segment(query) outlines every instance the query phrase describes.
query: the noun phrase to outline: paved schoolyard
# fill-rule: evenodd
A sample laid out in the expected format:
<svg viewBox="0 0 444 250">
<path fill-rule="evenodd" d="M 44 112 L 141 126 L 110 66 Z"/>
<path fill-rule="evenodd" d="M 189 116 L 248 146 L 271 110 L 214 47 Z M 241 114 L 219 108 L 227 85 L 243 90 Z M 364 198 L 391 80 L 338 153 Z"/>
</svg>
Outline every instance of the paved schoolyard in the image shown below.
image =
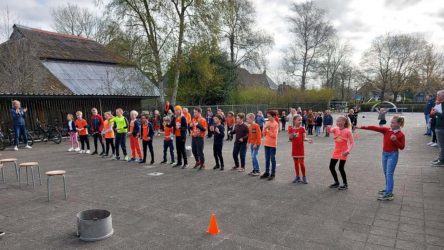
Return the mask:
<svg viewBox="0 0 444 250">
<path fill-rule="evenodd" d="M 18 157 L 20 162 L 37 161 L 41 164 L 42 171 L 61 169 L 67 170 L 69 198 L 64 200 L 61 180 L 53 181 L 53 194 L 51 202 L 47 202 L 45 180 L 33 190 L 31 185 L 18 187 L 12 168 L 6 168 L 7 184 L 0 184 L 0 231 L 6 231 L 6 235 L 0 241 L 0 249 L 394 249 L 444 249 L 444 168 L 429 167 L 429 161 L 435 158 L 437 150 L 424 145 L 430 140 L 422 135 L 423 119 L 422 114 L 406 114 L 407 147 L 401 154 L 395 177 L 395 201 L 383 203 L 376 201 L 376 192 L 383 187 L 384 181 L 380 165 L 382 136 L 372 132 L 358 131 L 359 135 L 346 167 L 349 181 L 349 191 L 330 190 L 327 186 L 332 183 L 328 165 L 333 143 L 331 138 L 314 138 L 314 144 L 306 146 L 306 161 L 309 185 L 291 184 L 294 174 L 292 160 L 289 156 L 291 148 L 284 133 L 280 135 L 277 158 L 278 163 L 277 180 L 270 182 L 249 176 L 245 173 L 207 170 L 203 171 L 174 169 L 165 165 L 144 166 L 102 159 L 97 157 L 66 152 L 67 145 L 35 144 L 33 150 L 14 152 L 9 150 L 1 152 L 1 158 Z M 75 235 L 77 212 L 93 208 L 103 208 L 112 211 L 115 234 L 109 239 L 92 243 L 81 242 Z M 218 236 L 207 236 L 206 231 L 212 211 L 216 214 L 221 232 Z M 233 143 L 225 143 L 224 150 L 227 169 L 232 166 L 231 151 Z M 206 140 L 206 152 L 209 167 L 213 165 L 211 140 Z M 363 114 L 367 117 L 359 119 L 360 124 L 377 123 L 375 114 Z M 155 142 L 156 162 L 160 162 L 162 144 L 158 137 Z M 162 176 L 148 176 L 153 172 L 163 172 Z M 261 149 L 260 160 L 264 163 L 264 155 Z"/>
</svg>

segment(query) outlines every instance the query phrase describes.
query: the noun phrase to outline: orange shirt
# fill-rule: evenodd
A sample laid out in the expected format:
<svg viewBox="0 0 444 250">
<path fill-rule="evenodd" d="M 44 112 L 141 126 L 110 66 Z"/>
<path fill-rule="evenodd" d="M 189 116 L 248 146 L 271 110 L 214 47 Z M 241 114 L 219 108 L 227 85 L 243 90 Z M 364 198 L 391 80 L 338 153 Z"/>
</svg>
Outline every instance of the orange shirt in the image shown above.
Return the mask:
<svg viewBox="0 0 444 250">
<path fill-rule="evenodd" d="M 115 138 L 114 131 L 113 132 L 112 125 L 114 125 L 107 120 L 105 120 L 104 123 L 104 131 L 109 131 L 105 133 L 105 138 L 107 139 L 111 139 Z"/>
<path fill-rule="evenodd" d="M 147 124 L 143 124 L 142 127 L 142 132 L 143 130 L 142 137 L 143 141 L 148 141 L 149 133 L 150 132 L 149 129 L 149 125 Z"/>
<path fill-rule="evenodd" d="M 134 131 L 135 124 L 135 120 L 133 120 L 131 121 L 130 122 L 129 130 L 130 136 L 132 136 L 132 132 Z M 138 132 L 137 134 L 139 134 Z"/>
<path fill-rule="evenodd" d="M 175 120 L 175 124 L 176 128 L 175 133 L 176 137 L 180 137 L 181 135 L 181 118 L 183 117 L 179 116 L 181 117 L 177 117 Z"/>
<path fill-rule="evenodd" d="M 173 128 L 170 128 L 165 126 L 164 129 L 164 140 L 167 141 L 171 140 L 171 133 L 172 135 Z"/>
<path fill-rule="evenodd" d="M 184 115 L 186 119 L 188 125 L 189 124 L 190 124 L 192 120 L 191 114 L 187 112 L 186 114 L 184 111 Z"/>
<path fill-rule="evenodd" d="M 205 137 L 206 131 L 199 131 L 197 127 L 198 124 L 202 127 L 207 130 L 208 129 L 208 125 L 206 121 L 207 120 L 202 117 L 198 117 L 200 118 L 194 118 L 193 117 L 191 126 L 192 128 L 192 136 L 195 137 Z"/>
<path fill-rule="evenodd" d="M 277 139 L 279 127 L 279 124 L 274 120 L 269 120 L 265 125 L 263 130 L 264 140 L 264 146 L 271 147 L 277 147 Z"/>
<path fill-rule="evenodd" d="M 88 125 L 86 120 L 84 119 L 76 119 L 75 122 L 76 126 L 79 130 L 79 135 L 87 135 L 88 133 L 87 127 Z"/>
<path fill-rule="evenodd" d="M 231 127 L 234 126 L 235 120 L 235 119 L 232 115 L 231 117 L 227 117 L 226 120 L 226 122 L 227 126 Z"/>
<path fill-rule="evenodd" d="M 248 144 L 259 145 L 261 145 L 261 133 L 260 126 L 256 123 L 252 123 L 254 124 L 249 125 L 249 131 L 248 140 Z"/>
</svg>

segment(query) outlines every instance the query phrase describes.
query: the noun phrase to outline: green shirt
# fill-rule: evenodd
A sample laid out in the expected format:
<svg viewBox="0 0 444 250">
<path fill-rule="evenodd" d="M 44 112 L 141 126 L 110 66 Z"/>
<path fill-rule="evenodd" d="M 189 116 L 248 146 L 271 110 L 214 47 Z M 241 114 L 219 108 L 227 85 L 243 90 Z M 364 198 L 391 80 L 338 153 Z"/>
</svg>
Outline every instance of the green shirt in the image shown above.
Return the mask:
<svg viewBox="0 0 444 250">
<path fill-rule="evenodd" d="M 128 133 L 128 120 L 123 116 L 120 117 L 116 116 L 110 120 L 110 122 L 114 122 L 114 126 L 116 127 L 117 133 Z"/>
</svg>

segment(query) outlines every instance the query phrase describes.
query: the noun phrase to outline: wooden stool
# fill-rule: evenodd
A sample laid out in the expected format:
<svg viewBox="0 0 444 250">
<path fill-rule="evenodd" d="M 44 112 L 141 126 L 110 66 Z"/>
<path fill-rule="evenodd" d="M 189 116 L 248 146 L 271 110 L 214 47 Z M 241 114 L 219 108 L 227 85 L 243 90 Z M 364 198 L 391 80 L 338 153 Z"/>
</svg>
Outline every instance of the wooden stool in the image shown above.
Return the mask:
<svg viewBox="0 0 444 250">
<path fill-rule="evenodd" d="M 48 197 L 48 201 L 50 201 L 50 178 L 54 176 L 62 176 L 63 178 L 64 189 L 65 201 L 67 198 L 66 182 L 65 177 L 66 171 L 62 170 L 55 170 L 53 171 L 49 171 L 45 173 L 47 176 L 47 183 Z"/>
<path fill-rule="evenodd" d="M 40 181 L 40 185 L 42 185 L 42 183 L 41 179 L 39 166 L 38 162 L 27 162 L 19 164 L 18 175 L 19 183 L 19 187 L 20 185 L 21 168 L 26 168 L 27 185 L 29 185 L 28 176 L 28 168 L 32 169 L 31 170 L 32 180 L 33 184 L 33 188 L 35 188 L 34 177 L 34 167 L 37 167 L 39 179 Z"/>
<path fill-rule="evenodd" d="M 0 159 L 0 163 L 1 167 L 0 167 L 2 170 L 2 176 L 3 182 L 5 182 L 4 173 L 4 169 L 2 168 L 6 167 L 7 162 L 8 163 L 12 163 L 13 164 L 15 168 L 16 176 L 16 177 L 18 181 L 18 176 L 17 159 L 15 158 L 9 158 L 5 159 Z"/>
</svg>

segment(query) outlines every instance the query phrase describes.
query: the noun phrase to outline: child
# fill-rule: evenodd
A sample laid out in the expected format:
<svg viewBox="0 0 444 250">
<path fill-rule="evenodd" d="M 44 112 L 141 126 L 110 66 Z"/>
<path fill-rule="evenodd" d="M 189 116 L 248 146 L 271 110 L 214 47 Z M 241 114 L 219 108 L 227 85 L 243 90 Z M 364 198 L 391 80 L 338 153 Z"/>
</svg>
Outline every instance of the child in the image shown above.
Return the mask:
<svg viewBox="0 0 444 250">
<path fill-rule="evenodd" d="M 205 118 L 207 123 L 209 127 L 212 126 L 213 126 L 213 119 L 214 115 L 210 106 L 208 109 L 207 107 L 207 110 Z M 207 138 L 211 138 L 213 136 L 212 131 L 208 131 L 207 136 Z"/>
<path fill-rule="evenodd" d="M 351 129 L 351 123 L 348 117 L 344 116 L 339 116 L 336 121 L 336 127 L 329 129 L 329 133 L 332 133 L 335 141 L 335 145 L 329 167 L 334 180 L 334 184 L 330 185 L 330 188 L 337 188 L 340 190 L 344 190 L 348 189 L 348 185 L 345 171 L 344 169 L 347 158 L 351 151 L 354 143 L 354 141 Z M 338 179 L 335 167 L 339 160 L 339 170 L 343 181 L 343 185 L 340 185 Z"/>
<path fill-rule="evenodd" d="M 204 140 L 206 133 L 208 125 L 206 119 L 202 117 L 202 109 L 199 107 L 194 107 L 194 117 L 191 122 L 192 136 L 192 152 L 194 157 L 196 161 L 194 168 L 198 168 L 199 166 L 199 170 L 205 169 L 205 158 L 203 150 L 204 150 Z"/>
<path fill-rule="evenodd" d="M 79 152 L 80 150 L 79 146 L 77 129 L 74 121 L 73 120 L 73 116 L 72 114 L 68 114 L 67 117 L 68 122 L 67 126 L 67 130 L 70 137 L 71 146 L 68 150 L 68 152 L 73 152 L 71 151 Z"/>
<path fill-rule="evenodd" d="M 325 113 L 323 120 L 323 123 L 325 132 L 325 136 L 328 137 L 330 136 L 329 131 L 329 127 L 330 129 L 333 124 L 333 118 L 330 110 L 326 110 Z"/>
<path fill-rule="evenodd" d="M 116 137 L 115 142 L 116 151 L 116 155 L 115 159 L 120 161 L 120 152 L 119 147 L 121 148 L 124 155 L 124 156 L 123 160 L 128 161 L 128 158 L 126 148 L 126 136 L 128 132 L 128 122 L 127 118 L 123 116 L 123 111 L 121 108 L 117 108 L 119 109 L 116 109 L 116 117 L 112 118 L 111 121 L 114 125 L 116 132 L 117 132 L 115 136 Z"/>
<path fill-rule="evenodd" d="M 115 136 L 114 133 L 113 124 L 110 120 L 114 117 L 113 116 L 109 110 L 109 112 L 105 112 L 105 119 L 103 123 L 102 137 L 103 135 L 105 139 L 106 149 L 106 153 L 101 157 L 110 157 L 109 152 L 110 146 L 112 150 L 112 154 L 111 157 L 115 158 L 115 151 L 114 140 Z"/>
<path fill-rule="evenodd" d="M 253 113 L 249 113 L 248 115 L 247 113 L 247 123 L 249 126 L 248 144 L 250 145 L 250 149 L 251 153 L 253 169 L 249 174 L 249 175 L 254 176 L 259 176 L 260 174 L 260 168 L 258 158 L 257 158 L 261 143 L 262 133 L 260 127 L 255 121 L 255 116 Z"/>
<path fill-rule="evenodd" d="M 399 116 L 395 116 L 391 119 L 390 128 L 385 127 L 369 126 L 356 127 L 362 129 L 370 130 L 382 133 L 384 136 L 383 141 L 383 145 L 382 164 L 386 182 L 386 186 L 385 189 L 378 192 L 379 195 L 378 200 L 385 201 L 390 201 L 394 199 L 393 191 L 394 181 L 394 172 L 398 161 L 399 155 L 399 150 L 403 150 L 405 147 L 405 137 L 401 130 L 404 125 L 404 118 Z"/>
<path fill-rule="evenodd" d="M 226 118 L 227 132 L 227 141 L 232 141 L 233 139 L 233 133 L 232 133 L 235 123 L 234 113 L 231 111 L 229 111 Z"/>
<path fill-rule="evenodd" d="M 236 124 L 233 129 L 229 132 L 231 136 L 235 134 L 235 139 L 233 149 L 233 157 L 235 164 L 235 166 L 231 169 L 233 170 L 237 170 L 240 172 L 244 172 L 245 170 L 245 163 L 246 151 L 248 139 L 249 130 L 247 125 L 244 122 L 245 114 L 243 113 L 239 113 L 236 120 Z M 241 165 L 239 167 L 239 154 L 240 156 L 240 163 Z"/>
<path fill-rule="evenodd" d="M 354 109 L 350 109 L 348 115 L 347 115 L 351 123 L 352 129 L 352 131 L 354 131 L 356 126 L 357 126 L 358 114 Z"/>
<path fill-rule="evenodd" d="M 223 143 L 225 132 L 224 127 L 222 123 L 222 119 L 224 119 L 218 114 L 213 117 L 214 122 L 214 126 L 210 126 L 210 130 L 212 130 L 214 135 L 213 152 L 216 164 L 213 168 L 215 170 L 220 168 L 221 171 L 225 170 L 224 169 L 224 162 L 222 154 Z"/>
<path fill-rule="evenodd" d="M 138 112 L 134 110 L 133 109 L 130 113 L 130 123 L 128 135 L 130 140 L 130 146 L 132 153 L 132 158 L 128 161 L 131 162 L 141 162 L 142 160 L 142 152 L 141 152 L 139 139 L 140 135 L 140 123 L 138 119 L 137 120 L 138 114 Z M 138 159 L 136 159 L 136 156 L 138 156 Z"/>
<path fill-rule="evenodd" d="M 157 110 L 154 111 L 153 124 L 155 125 L 153 125 L 155 133 L 159 136 L 160 136 L 160 132 L 162 121 L 162 117 L 161 119 L 160 112 Z"/>
<path fill-rule="evenodd" d="M 321 134 L 321 128 L 323 123 L 322 112 L 318 112 L 317 116 L 315 120 L 315 126 L 316 136 L 320 136 Z"/>
<path fill-rule="evenodd" d="M 172 120 L 170 126 L 174 129 L 174 133 L 176 138 L 177 162 L 177 163 L 173 164 L 173 168 L 174 167 L 182 166 L 182 170 L 188 167 L 188 162 L 185 148 L 187 131 L 188 127 L 186 119 L 183 115 L 181 106 L 177 105 L 175 108 L 175 116 Z M 182 164 L 182 158 L 184 162 L 183 166 Z"/>
<path fill-rule="evenodd" d="M 141 128 L 141 132 L 143 148 L 143 160 L 142 160 L 138 162 L 142 164 L 146 163 L 147 153 L 147 149 L 149 148 L 151 159 L 150 165 L 154 165 L 154 160 L 153 139 L 155 132 L 152 123 L 149 122 L 149 119 L 148 114 L 144 113 L 141 115 L 142 123 Z"/>
<path fill-rule="evenodd" d="M 263 112 L 259 110 L 257 113 L 256 120 L 256 122 L 259 126 L 262 132 L 263 128 L 263 127 L 265 123 L 265 119 L 263 115 Z"/>
<path fill-rule="evenodd" d="M 282 125 L 282 129 L 280 130 L 284 131 L 286 130 L 285 125 L 286 127 L 287 117 L 286 112 L 284 111 L 282 111 L 282 114 L 280 118 L 280 121 Z"/>
<path fill-rule="evenodd" d="M 379 126 L 381 127 L 385 125 L 387 123 L 386 119 L 386 115 L 387 111 L 383 108 L 379 108 L 381 109 L 376 109 L 376 110 L 378 113 Z"/>
<path fill-rule="evenodd" d="M 275 118 L 277 114 L 273 111 L 269 111 L 267 114 L 268 121 L 266 123 L 263 130 L 264 142 L 265 153 L 266 169 L 264 174 L 259 178 L 264 179 L 268 178 L 269 182 L 275 178 L 276 162 L 275 158 L 277 145 L 277 138 L 279 130 L 279 125 L 276 121 Z M 270 162 L 271 164 L 271 175 L 270 172 Z"/>
<path fill-rule="evenodd" d="M 296 178 L 294 179 L 293 183 L 298 183 L 300 182 L 304 184 L 308 184 L 306 177 L 304 158 L 304 141 L 310 141 L 306 136 L 306 131 L 302 124 L 302 115 L 295 115 L 293 118 L 293 127 L 289 127 L 289 138 L 292 143 L 292 155 L 294 162 L 294 166 L 296 174 Z M 302 181 L 300 175 L 300 171 L 302 174 Z"/>
<path fill-rule="evenodd" d="M 308 128 L 308 135 L 313 135 L 313 127 L 315 123 L 315 118 L 313 113 L 311 109 L 310 109 L 307 114 L 306 123 L 306 124 Z"/>
<path fill-rule="evenodd" d="M 92 155 L 94 155 L 98 154 L 98 141 L 100 142 L 102 149 L 102 151 L 100 155 L 101 157 L 105 152 L 104 144 L 103 142 L 101 133 L 103 128 L 103 121 L 104 123 L 102 116 L 98 114 L 98 112 L 96 108 L 91 109 L 92 115 L 90 119 L 90 125 L 91 123 L 90 129 L 93 136 L 94 143 L 95 149 Z"/>
<path fill-rule="evenodd" d="M 81 144 L 81 150 L 78 152 L 82 154 L 84 153 L 89 154 L 90 154 L 90 147 L 88 135 L 88 124 L 86 120 L 84 119 L 83 118 L 83 114 L 81 111 L 77 111 L 76 114 L 77 118 L 75 122 L 76 128 L 78 132 Z M 87 149 L 85 152 L 85 145 L 86 144 Z"/>
<path fill-rule="evenodd" d="M 190 113 L 189 112 L 188 108 L 183 108 L 183 114 L 186 119 L 187 123 L 188 134 L 191 136 L 191 126 L 192 118 Z"/>
<path fill-rule="evenodd" d="M 163 162 L 162 160 L 161 164 L 167 163 L 167 153 L 168 149 L 169 149 L 171 157 L 171 161 L 170 164 L 173 165 L 174 163 L 174 151 L 173 138 L 172 131 L 173 133 L 173 128 L 167 126 L 171 123 L 171 119 L 169 116 L 165 116 L 167 117 L 164 117 L 164 125 L 163 123 L 164 129 L 164 135 L 163 154 Z"/>
</svg>

